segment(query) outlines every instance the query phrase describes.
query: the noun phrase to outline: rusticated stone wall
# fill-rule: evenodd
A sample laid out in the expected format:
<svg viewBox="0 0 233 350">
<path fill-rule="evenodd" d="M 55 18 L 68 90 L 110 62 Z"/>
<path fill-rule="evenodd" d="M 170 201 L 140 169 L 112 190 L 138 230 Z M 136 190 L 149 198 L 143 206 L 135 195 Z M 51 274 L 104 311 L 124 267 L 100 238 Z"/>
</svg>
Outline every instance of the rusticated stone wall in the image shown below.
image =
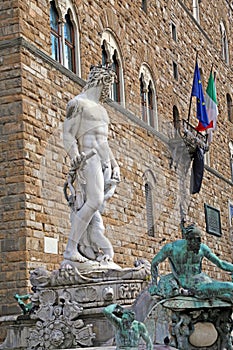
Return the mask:
<svg viewBox="0 0 233 350">
<path fill-rule="evenodd" d="M 188 198 L 189 204 L 188 220 L 197 222 L 203 230 L 203 240 L 218 254 L 228 261 L 232 261 L 232 242 L 230 236 L 228 201 L 233 201 L 231 174 L 229 163 L 229 142 L 233 140 L 233 125 L 227 119 L 226 93 L 233 95 L 232 55 L 228 66 L 222 61 L 219 24 L 219 20 L 224 19 L 229 39 L 229 53 L 233 52 L 233 38 L 230 29 L 233 13 L 226 1 L 220 0 L 217 7 L 204 0 L 200 4 L 200 25 L 192 17 L 192 1 L 148 1 L 148 13 L 141 11 L 140 2 L 86 0 L 73 2 L 79 24 L 81 72 L 79 77 L 66 69 L 51 58 L 49 14 L 49 0 L 3 1 L 0 8 L 0 44 L 1 172 L 0 291 L 0 302 L 1 314 L 20 312 L 13 299 L 15 292 L 24 293 L 30 289 L 29 271 L 38 266 L 45 266 L 51 270 L 59 266 L 69 232 L 69 210 L 63 196 L 63 186 L 69 165 L 69 160 L 64 151 L 62 143 L 62 125 L 68 100 L 81 91 L 91 64 L 98 64 L 101 60 L 101 33 L 109 27 L 114 34 L 121 51 L 123 64 L 125 89 L 126 109 L 109 102 L 106 106 L 111 120 L 109 141 L 121 168 L 122 180 L 114 196 L 107 205 L 104 218 L 107 236 L 112 242 L 115 253 L 115 262 L 124 267 L 132 266 L 135 259 L 141 257 L 150 261 L 163 243 L 182 237 L 179 230 L 180 174 L 170 167 L 170 153 L 167 143 L 172 124 L 172 107 L 176 105 L 182 118 L 187 118 L 196 53 L 197 49 L 199 64 L 202 69 L 205 89 L 212 62 L 217 75 L 217 89 L 219 104 L 219 121 L 210 150 L 210 164 L 206 167 L 201 193 Z M 156 87 L 159 127 L 158 133 L 141 121 L 140 114 L 139 69 L 144 61 L 150 66 Z M 204 202 L 221 210 L 222 236 L 216 237 L 205 233 Z M 147 176 L 153 176 L 153 205 L 155 228 L 155 237 L 148 236 L 147 231 L 144 187 Z M 45 253 L 44 237 L 52 238 L 57 242 L 58 254 Z M 205 268 L 212 277 L 227 278 L 227 274 L 222 274 L 214 266 L 205 264 Z M 171 21 L 177 26 L 178 41 L 174 42 L 171 36 Z M 179 77 L 177 82 L 173 77 L 172 61 L 177 61 Z M 58 0 L 65 9 L 66 0 Z M 168 269 L 165 262 L 161 270 Z M 196 121 L 192 116 L 191 121 L 196 125 Z"/>
</svg>

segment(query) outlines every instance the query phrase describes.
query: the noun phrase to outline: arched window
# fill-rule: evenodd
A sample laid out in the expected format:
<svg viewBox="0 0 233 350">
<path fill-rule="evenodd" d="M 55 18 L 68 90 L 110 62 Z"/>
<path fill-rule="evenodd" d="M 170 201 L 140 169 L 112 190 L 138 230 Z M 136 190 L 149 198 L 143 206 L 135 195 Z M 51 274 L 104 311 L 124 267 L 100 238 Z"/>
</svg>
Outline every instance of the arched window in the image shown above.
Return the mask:
<svg viewBox="0 0 233 350">
<path fill-rule="evenodd" d="M 200 17 L 199 8 L 199 1 L 201 0 L 193 0 L 193 16 L 199 24 L 200 21 Z"/>
<path fill-rule="evenodd" d="M 180 124 L 179 113 L 178 108 L 175 106 L 173 106 L 173 125 L 176 131 L 178 132 L 180 128 Z"/>
<path fill-rule="evenodd" d="M 66 21 L 64 27 L 65 48 L 65 67 L 69 69 L 74 72 L 76 72 L 75 57 L 75 44 L 74 33 L 74 29 L 70 16 L 70 11 L 66 14 L 65 19 Z"/>
<path fill-rule="evenodd" d="M 233 123 L 233 106 L 232 99 L 229 93 L 228 92 L 226 96 L 227 104 L 227 108 L 228 120 Z"/>
<path fill-rule="evenodd" d="M 51 40 L 52 58 L 62 64 L 67 68 L 80 76 L 81 69 L 80 68 L 79 45 L 79 41 L 78 24 L 74 9 L 71 0 L 66 1 L 67 8 L 63 9 L 62 13 L 58 7 L 57 6 L 54 0 L 50 2 L 50 18 L 51 36 Z M 64 18 L 62 14 L 64 13 Z"/>
<path fill-rule="evenodd" d="M 148 235 L 154 237 L 154 226 L 153 209 L 152 192 L 152 188 L 150 184 L 151 183 L 146 183 L 145 186 L 146 205 L 147 225 L 147 229 Z"/>
<path fill-rule="evenodd" d="M 158 129 L 157 110 L 156 97 L 155 88 L 155 84 L 153 83 L 153 79 L 149 69 L 147 65 L 145 63 L 141 66 L 139 78 L 140 90 L 141 112 L 141 116 L 143 121 L 147 123 L 149 125 L 157 130 Z"/>
<path fill-rule="evenodd" d="M 50 20 L 51 38 L 52 58 L 59 62 L 61 62 L 61 25 L 60 25 L 58 12 L 56 8 L 55 1 L 51 1 L 50 4 Z"/>
<path fill-rule="evenodd" d="M 112 64 L 112 69 L 114 69 L 116 73 L 116 78 L 109 96 L 115 101 L 122 104 L 124 107 L 124 83 L 123 74 L 122 61 L 119 47 L 112 32 L 108 29 L 108 30 L 104 31 L 102 35 L 101 45 L 102 51 L 102 65 L 107 66 L 111 66 Z"/>
<path fill-rule="evenodd" d="M 223 22 L 220 23 L 221 39 L 222 56 L 222 57 L 224 61 L 228 64 L 229 63 L 229 59 L 228 42 L 227 35 L 225 27 L 223 23 Z"/>
</svg>

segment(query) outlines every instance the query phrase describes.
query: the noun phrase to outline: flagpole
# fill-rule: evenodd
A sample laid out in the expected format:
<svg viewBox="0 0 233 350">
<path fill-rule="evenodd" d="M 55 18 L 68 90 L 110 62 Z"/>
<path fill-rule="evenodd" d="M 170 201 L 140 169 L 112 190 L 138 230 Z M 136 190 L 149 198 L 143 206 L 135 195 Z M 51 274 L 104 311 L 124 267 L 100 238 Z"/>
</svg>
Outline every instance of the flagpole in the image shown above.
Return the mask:
<svg viewBox="0 0 233 350">
<path fill-rule="evenodd" d="M 208 132 L 206 128 L 205 132 L 206 142 L 207 144 L 208 138 L 209 133 Z M 210 73 L 212 76 L 213 72 L 213 67 L 214 63 L 212 63 Z M 215 81 L 215 77 L 216 73 L 214 73 L 214 79 Z"/>
<path fill-rule="evenodd" d="M 191 92 L 189 107 L 188 115 L 188 119 L 187 121 L 189 124 L 190 118 L 191 109 L 192 101 L 192 94 Z M 198 51 L 196 52 L 195 67 L 196 67 L 197 60 L 198 56 Z"/>
<path fill-rule="evenodd" d="M 216 84 L 216 72 L 214 72 L 214 81 Z"/>
<path fill-rule="evenodd" d="M 213 68 L 214 62 L 213 64 L 212 62 L 211 69 L 211 74 L 213 70 Z"/>
</svg>

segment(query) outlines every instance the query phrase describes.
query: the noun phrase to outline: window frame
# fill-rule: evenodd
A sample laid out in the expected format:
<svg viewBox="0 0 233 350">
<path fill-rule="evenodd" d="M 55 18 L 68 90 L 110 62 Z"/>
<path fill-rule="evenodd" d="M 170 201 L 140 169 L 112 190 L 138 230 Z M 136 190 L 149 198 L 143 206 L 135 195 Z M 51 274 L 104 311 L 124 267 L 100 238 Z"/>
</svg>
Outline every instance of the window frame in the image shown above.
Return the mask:
<svg viewBox="0 0 233 350">
<path fill-rule="evenodd" d="M 175 23 L 173 22 L 171 22 L 171 36 L 175 43 L 176 42 L 178 41 L 177 34 L 177 27 Z"/>
<path fill-rule="evenodd" d="M 57 62 L 62 63 L 62 33 L 61 22 L 59 18 L 59 13 L 54 0 L 53 0 L 51 1 L 50 2 L 50 28 L 51 42 L 52 58 L 57 61 Z M 54 37 L 57 39 L 58 45 L 58 58 L 56 59 L 53 54 L 53 42 L 52 37 Z M 55 14 L 58 30 L 56 31 L 51 25 L 51 11 Z"/>
<path fill-rule="evenodd" d="M 193 16 L 195 20 L 199 23 L 200 23 L 200 11 L 199 4 L 199 0 L 193 0 Z"/>
<path fill-rule="evenodd" d="M 179 78 L 178 69 L 178 65 L 176 61 L 172 61 L 173 73 L 173 77 L 177 82 Z"/>
<path fill-rule="evenodd" d="M 76 69 L 75 54 L 75 41 L 74 26 L 72 22 L 70 11 L 69 9 L 66 15 L 65 16 L 65 20 L 67 16 L 69 19 L 71 28 L 70 29 L 71 33 L 71 37 L 72 41 L 71 42 L 66 39 L 65 34 L 65 27 L 67 23 L 68 25 L 67 19 L 64 25 L 64 39 L 65 43 L 64 50 L 64 64 L 67 68 L 73 72 L 76 73 Z M 65 51 L 66 45 L 71 52 L 72 70 L 69 66 L 69 63 L 67 63 L 67 67 L 66 64 L 66 59 L 65 55 L 66 49 Z"/>
<path fill-rule="evenodd" d="M 140 103 L 140 115 L 142 120 L 150 126 L 156 130 L 158 130 L 158 119 L 157 106 L 156 91 L 155 86 L 151 72 L 147 64 L 143 63 L 141 66 L 139 73 L 139 81 Z"/>
<path fill-rule="evenodd" d="M 115 57 L 116 61 L 115 60 L 116 68 L 116 73 L 117 77 L 116 80 L 112 86 L 110 92 L 110 98 L 114 101 L 120 104 L 124 107 L 125 107 L 125 103 L 124 80 L 123 67 L 121 51 L 114 34 L 113 33 L 108 27 L 102 34 L 101 40 L 102 58 L 102 64 L 103 62 L 103 50 L 104 52 L 104 57 L 105 55 L 107 67 L 113 65 L 113 60 Z M 105 54 L 106 54 L 108 55 L 106 57 Z"/>
<path fill-rule="evenodd" d="M 79 32 L 78 27 L 79 29 L 78 21 L 76 16 L 74 7 L 71 0 L 66 0 L 66 7 L 61 10 L 58 5 L 56 0 L 50 0 L 50 19 L 51 17 L 51 9 L 54 8 L 58 17 L 59 31 L 58 32 L 54 31 L 50 23 L 51 43 L 51 57 L 58 62 L 75 74 L 81 77 L 80 47 L 79 40 Z M 59 59 L 55 59 L 53 54 L 52 35 L 56 38 L 59 33 Z M 68 16 L 70 23 L 72 27 L 72 42 L 71 42 L 65 38 L 65 26 L 67 22 L 68 24 L 66 17 Z M 71 55 L 72 67 L 68 64 L 69 60 L 68 61 L 66 57 L 66 53 L 71 49 Z"/>
</svg>

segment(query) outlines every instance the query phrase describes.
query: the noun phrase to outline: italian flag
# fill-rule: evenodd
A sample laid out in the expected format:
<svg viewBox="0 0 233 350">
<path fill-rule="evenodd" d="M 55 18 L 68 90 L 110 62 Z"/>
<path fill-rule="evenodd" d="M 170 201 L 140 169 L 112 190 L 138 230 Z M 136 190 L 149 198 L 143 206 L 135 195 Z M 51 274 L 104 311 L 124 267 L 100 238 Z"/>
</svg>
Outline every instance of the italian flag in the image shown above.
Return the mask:
<svg viewBox="0 0 233 350">
<path fill-rule="evenodd" d="M 210 125 L 210 126 L 207 130 L 209 144 L 212 140 L 212 131 L 216 129 L 218 112 L 217 101 L 216 90 L 215 81 L 211 70 L 207 88 L 206 93 L 205 100 L 207 113 Z"/>
</svg>

